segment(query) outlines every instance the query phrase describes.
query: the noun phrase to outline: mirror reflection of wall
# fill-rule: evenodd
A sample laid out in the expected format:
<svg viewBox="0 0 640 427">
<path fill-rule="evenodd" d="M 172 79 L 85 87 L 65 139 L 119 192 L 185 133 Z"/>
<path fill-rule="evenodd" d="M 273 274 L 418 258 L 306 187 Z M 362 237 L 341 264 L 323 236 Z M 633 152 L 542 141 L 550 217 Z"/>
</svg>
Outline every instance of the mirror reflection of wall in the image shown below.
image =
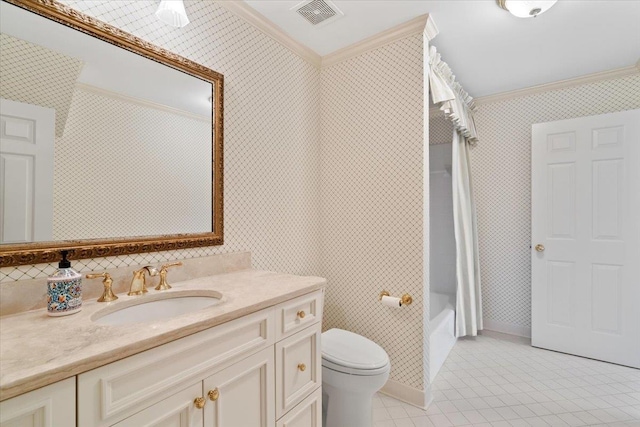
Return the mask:
<svg viewBox="0 0 640 427">
<path fill-rule="evenodd" d="M 1 243 L 211 232 L 212 228 L 212 84 L 2 2 L 0 44 L 0 96 L 2 103 L 1 177 L 5 196 L 2 200 Z"/>
</svg>

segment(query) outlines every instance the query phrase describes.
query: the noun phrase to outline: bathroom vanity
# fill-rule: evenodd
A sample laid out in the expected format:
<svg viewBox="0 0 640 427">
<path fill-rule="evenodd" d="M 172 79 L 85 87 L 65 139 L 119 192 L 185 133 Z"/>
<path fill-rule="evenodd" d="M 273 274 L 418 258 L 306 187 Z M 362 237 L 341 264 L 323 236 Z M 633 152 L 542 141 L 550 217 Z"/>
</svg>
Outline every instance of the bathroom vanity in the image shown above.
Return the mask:
<svg viewBox="0 0 640 427">
<path fill-rule="evenodd" d="M 174 284 L 171 290 L 132 297 L 120 295 L 117 301 L 109 303 L 87 302 L 80 313 L 62 318 L 49 318 L 42 309 L 0 317 L 0 339 L 2 343 L 0 362 L 0 426 L 25 425 L 61 427 L 128 426 L 272 426 L 321 426 L 321 363 L 320 342 L 324 278 L 304 277 L 254 270 L 243 270 L 231 273 L 198 278 Z M 117 317 L 119 309 L 159 299 L 179 298 L 188 295 L 217 295 L 217 304 L 182 315 L 148 322 L 129 321 L 116 325 L 99 323 L 106 315 Z"/>
</svg>

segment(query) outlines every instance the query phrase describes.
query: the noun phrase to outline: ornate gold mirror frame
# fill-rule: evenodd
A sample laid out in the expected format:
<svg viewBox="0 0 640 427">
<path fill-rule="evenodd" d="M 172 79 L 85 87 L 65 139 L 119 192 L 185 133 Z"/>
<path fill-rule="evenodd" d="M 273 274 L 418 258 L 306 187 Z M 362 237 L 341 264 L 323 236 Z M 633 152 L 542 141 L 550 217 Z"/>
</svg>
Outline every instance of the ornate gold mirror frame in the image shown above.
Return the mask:
<svg viewBox="0 0 640 427">
<path fill-rule="evenodd" d="M 50 263 L 59 260 L 61 250 L 69 250 L 69 259 L 79 259 L 171 250 L 195 247 L 223 245 L 223 75 L 190 60 L 154 45 L 146 41 L 53 0 L 2 0 L 137 54 L 212 83 L 214 91 L 212 126 L 213 149 L 212 174 L 213 209 L 212 232 L 107 239 L 65 240 L 50 242 L 0 245 L 0 267 L 41 263 Z"/>
</svg>

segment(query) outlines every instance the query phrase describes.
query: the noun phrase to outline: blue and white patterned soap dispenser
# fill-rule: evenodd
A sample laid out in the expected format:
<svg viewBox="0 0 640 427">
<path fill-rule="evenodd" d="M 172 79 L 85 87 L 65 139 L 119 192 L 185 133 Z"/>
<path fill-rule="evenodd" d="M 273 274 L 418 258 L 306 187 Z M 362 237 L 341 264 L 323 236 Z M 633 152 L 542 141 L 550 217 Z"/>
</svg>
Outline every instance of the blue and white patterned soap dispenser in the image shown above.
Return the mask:
<svg viewBox="0 0 640 427">
<path fill-rule="evenodd" d="M 71 265 L 67 258 L 68 251 L 61 251 L 62 258 L 55 273 L 47 279 L 47 308 L 49 316 L 63 316 L 79 312 L 82 307 L 82 275 L 71 268 Z"/>
</svg>

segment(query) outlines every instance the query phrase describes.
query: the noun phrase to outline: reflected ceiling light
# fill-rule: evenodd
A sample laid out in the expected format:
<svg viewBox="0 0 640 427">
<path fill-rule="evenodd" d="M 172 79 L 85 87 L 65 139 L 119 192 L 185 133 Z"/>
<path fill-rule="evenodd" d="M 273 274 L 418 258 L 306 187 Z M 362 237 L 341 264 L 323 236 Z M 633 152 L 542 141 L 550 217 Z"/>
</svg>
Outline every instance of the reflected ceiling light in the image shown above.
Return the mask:
<svg viewBox="0 0 640 427">
<path fill-rule="evenodd" d="M 179 28 L 186 26 L 190 22 L 186 13 L 183 0 L 162 0 L 155 14 L 158 19 L 172 27 Z"/>
<path fill-rule="evenodd" d="M 500 7 L 508 11 L 516 17 L 525 18 L 535 17 L 549 10 L 558 0 L 497 0 Z"/>
</svg>

